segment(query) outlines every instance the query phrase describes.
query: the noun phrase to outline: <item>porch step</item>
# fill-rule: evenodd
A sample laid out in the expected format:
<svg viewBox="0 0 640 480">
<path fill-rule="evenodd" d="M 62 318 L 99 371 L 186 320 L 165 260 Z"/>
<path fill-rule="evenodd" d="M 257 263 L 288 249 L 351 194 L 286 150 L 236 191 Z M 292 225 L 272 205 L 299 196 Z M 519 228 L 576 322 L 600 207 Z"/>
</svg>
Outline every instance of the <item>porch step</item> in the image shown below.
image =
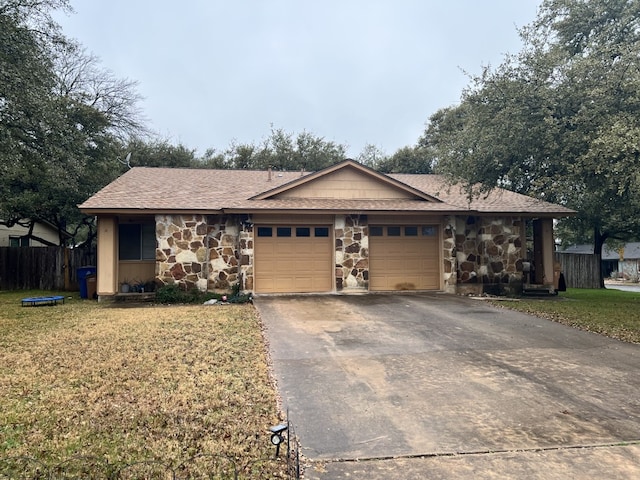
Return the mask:
<svg viewBox="0 0 640 480">
<path fill-rule="evenodd" d="M 536 285 L 527 284 L 523 286 L 522 295 L 539 296 L 553 296 L 557 295 L 557 292 L 552 285 Z"/>
<path fill-rule="evenodd" d="M 156 296 L 155 292 L 146 292 L 142 293 L 119 293 L 115 295 L 114 300 L 116 302 L 133 302 L 137 303 L 146 302 L 150 302 L 154 301 Z"/>
</svg>

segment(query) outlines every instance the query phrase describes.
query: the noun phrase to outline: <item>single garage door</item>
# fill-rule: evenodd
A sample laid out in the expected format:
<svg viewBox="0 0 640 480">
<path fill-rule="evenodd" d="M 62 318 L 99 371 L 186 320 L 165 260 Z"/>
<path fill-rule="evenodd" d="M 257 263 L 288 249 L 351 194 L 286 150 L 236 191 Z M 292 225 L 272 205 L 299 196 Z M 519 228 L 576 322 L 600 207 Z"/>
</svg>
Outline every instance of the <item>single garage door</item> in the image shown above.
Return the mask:
<svg viewBox="0 0 640 480">
<path fill-rule="evenodd" d="M 259 293 L 287 293 L 328 292 L 333 290 L 333 252 L 329 226 L 315 226 L 281 225 L 275 226 L 257 225 L 254 240 L 254 271 L 255 291 Z"/>
<path fill-rule="evenodd" d="M 381 226 L 371 225 L 369 229 L 369 255 L 370 267 L 369 274 L 370 282 L 369 289 L 373 291 L 416 290 L 437 290 L 441 289 L 440 258 L 440 247 L 438 226 L 428 225 L 387 225 Z"/>
</svg>

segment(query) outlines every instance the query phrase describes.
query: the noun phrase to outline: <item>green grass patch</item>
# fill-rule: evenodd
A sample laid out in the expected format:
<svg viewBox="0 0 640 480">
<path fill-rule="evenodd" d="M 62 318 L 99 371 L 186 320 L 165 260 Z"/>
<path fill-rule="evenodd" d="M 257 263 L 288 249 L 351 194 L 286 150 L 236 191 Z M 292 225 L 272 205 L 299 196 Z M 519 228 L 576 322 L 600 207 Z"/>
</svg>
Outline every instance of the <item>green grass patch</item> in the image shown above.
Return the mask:
<svg viewBox="0 0 640 480">
<path fill-rule="evenodd" d="M 280 422 L 275 391 L 270 378 L 260 323 L 252 305 L 229 305 L 223 308 L 200 306 L 145 306 L 137 308 L 117 308 L 66 294 L 66 303 L 55 306 L 21 307 L 20 298 L 53 293 L 29 291 L 0 293 L 0 458 L 29 456 L 51 467 L 72 457 L 97 457 L 114 466 L 144 461 L 156 461 L 174 468 L 185 475 L 194 462 L 178 468 L 180 464 L 197 455 L 224 455 L 232 458 L 244 474 L 239 478 L 281 478 L 285 469 L 284 461 L 273 461 L 273 448 L 269 442 L 268 427 Z"/>
<path fill-rule="evenodd" d="M 584 330 L 595 332 L 628 342 L 640 343 L 640 293 L 622 291 L 611 289 L 568 289 L 567 292 L 561 292 L 556 298 L 524 298 L 512 301 L 507 300 L 493 303 L 499 306 L 539 316 Z"/>
</svg>

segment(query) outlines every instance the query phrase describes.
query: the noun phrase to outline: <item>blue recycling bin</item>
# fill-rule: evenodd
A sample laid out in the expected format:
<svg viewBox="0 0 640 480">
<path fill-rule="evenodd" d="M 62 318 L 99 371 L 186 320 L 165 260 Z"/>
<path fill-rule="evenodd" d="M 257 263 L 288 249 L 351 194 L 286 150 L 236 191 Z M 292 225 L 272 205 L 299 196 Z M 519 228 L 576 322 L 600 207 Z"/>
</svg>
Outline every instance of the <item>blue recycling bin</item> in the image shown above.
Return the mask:
<svg viewBox="0 0 640 480">
<path fill-rule="evenodd" d="M 80 297 L 84 299 L 88 298 L 87 280 L 87 276 L 94 275 L 96 274 L 97 270 L 95 266 L 85 266 L 77 269 L 77 279 L 79 284 L 80 290 Z"/>
</svg>

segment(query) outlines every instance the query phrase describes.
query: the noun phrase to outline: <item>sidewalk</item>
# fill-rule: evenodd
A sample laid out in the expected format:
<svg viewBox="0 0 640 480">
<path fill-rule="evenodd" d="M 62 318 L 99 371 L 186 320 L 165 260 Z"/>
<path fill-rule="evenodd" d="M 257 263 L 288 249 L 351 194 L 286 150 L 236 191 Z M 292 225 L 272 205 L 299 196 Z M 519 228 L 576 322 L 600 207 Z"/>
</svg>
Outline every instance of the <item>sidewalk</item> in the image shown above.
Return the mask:
<svg viewBox="0 0 640 480">
<path fill-rule="evenodd" d="M 490 480 L 570 480 L 635 479 L 640 478 L 640 444 L 627 445 L 565 448 L 554 450 L 496 453 L 467 454 L 462 455 L 363 461 L 316 463 L 307 466 L 303 479 L 308 480 L 352 480 L 356 479 L 377 480 L 437 480 L 441 479 L 454 480 L 461 479 Z"/>
</svg>

